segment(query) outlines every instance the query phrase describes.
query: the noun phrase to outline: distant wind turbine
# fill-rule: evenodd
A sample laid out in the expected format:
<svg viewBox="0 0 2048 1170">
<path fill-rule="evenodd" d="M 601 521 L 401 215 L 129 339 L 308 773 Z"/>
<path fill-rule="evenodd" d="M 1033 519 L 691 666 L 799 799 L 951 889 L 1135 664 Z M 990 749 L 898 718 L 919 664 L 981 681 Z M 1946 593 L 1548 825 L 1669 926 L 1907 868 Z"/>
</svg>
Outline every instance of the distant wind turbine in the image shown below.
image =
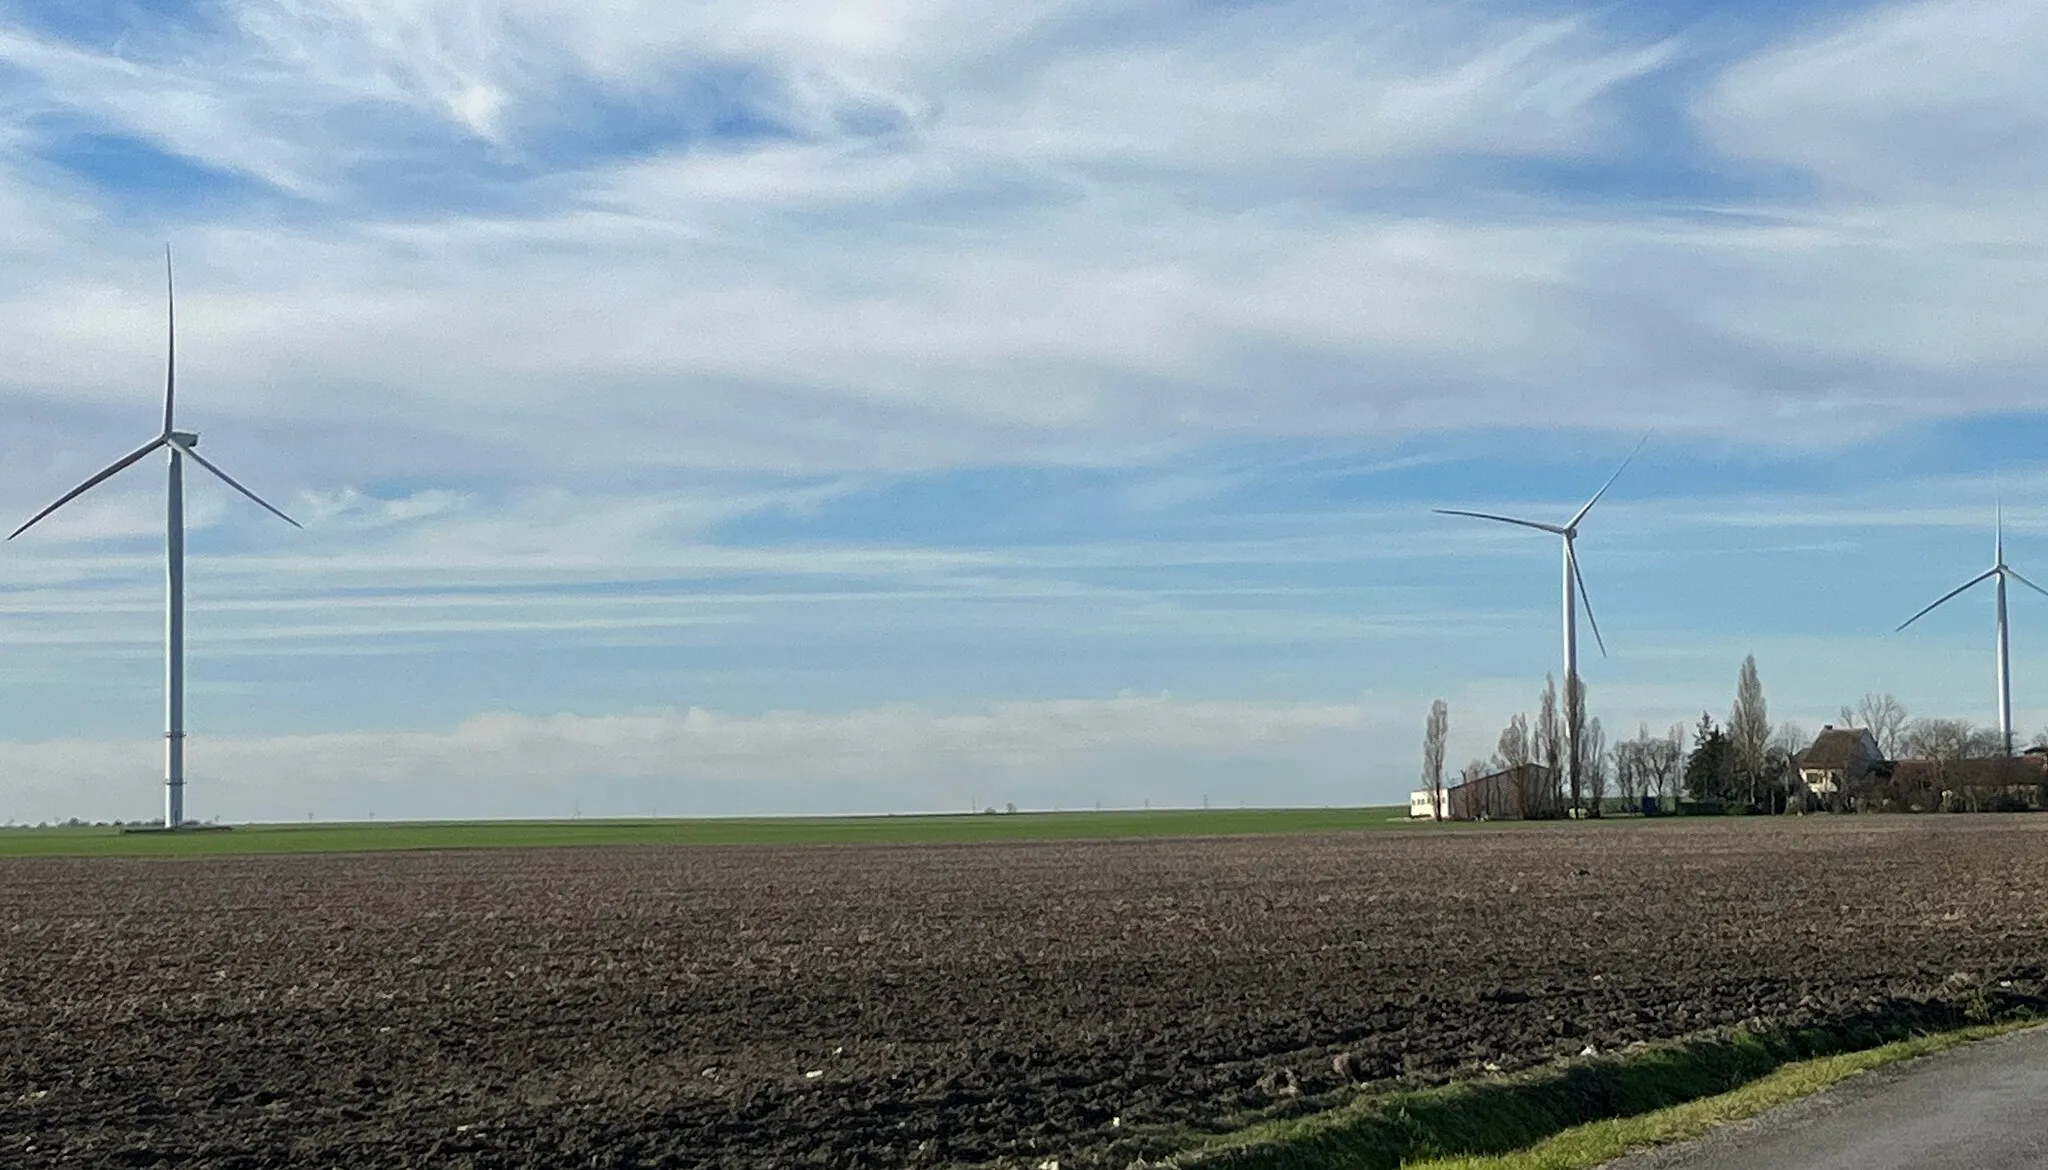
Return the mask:
<svg viewBox="0 0 2048 1170">
<path fill-rule="evenodd" d="M 166 270 L 168 319 L 166 381 L 162 433 L 81 483 L 21 525 L 7 539 L 12 540 L 67 503 L 160 448 L 168 452 L 168 479 L 166 536 L 167 568 L 166 637 L 166 829 L 174 829 L 184 824 L 183 798 L 184 778 L 184 543 L 183 460 L 188 458 L 261 507 L 296 528 L 300 525 L 196 452 L 198 434 L 174 429 L 175 347 L 175 307 L 170 248 L 166 246 Z"/>
<path fill-rule="evenodd" d="M 1576 624 L 1577 609 L 1583 604 L 1602 656 L 1606 653 L 1575 554 L 1575 541 L 1580 524 L 1645 444 L 1649 436 L 1645 434 L 1600 489 L 1562 526 L 1499 515 L 1452 509 L 1433 509 L 1440 514 L 1469 517 L 1515 525 L 1549 533 L 1562 538 L 1562 612 L 1564 662 L 1567 696 L 1578 675 L 1578 654 Z M 1568 759 L 1576 761 L 1576 744 L 1572 744 Z M 1575 733 L 1567 728 L 1568 736 Z"/>
<path fill-rule="evenodd" d="M 1935 601 L 1902 623 L 1894 632 L 1900 632 L 1928 613 L 1987 579 L 1996 580 L 1996 679 L 1998 691 L 2000 740 L 2005 754 L 2011 756 L 2013 743 L 2006 581 L 2008 577 L 2046 596 L 2047 592 L 2004 563 L 2001 507 L 1995 510 L 1995 537 L 1993 566 Z"/>
</svg>

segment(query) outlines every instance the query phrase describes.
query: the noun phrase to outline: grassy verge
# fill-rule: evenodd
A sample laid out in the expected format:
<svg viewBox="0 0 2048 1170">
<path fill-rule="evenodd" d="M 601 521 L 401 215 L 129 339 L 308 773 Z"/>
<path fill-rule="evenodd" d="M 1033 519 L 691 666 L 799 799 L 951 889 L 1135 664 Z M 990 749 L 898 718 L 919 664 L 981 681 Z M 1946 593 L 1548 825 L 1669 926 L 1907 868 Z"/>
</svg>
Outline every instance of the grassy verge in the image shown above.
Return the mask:
<svg viewBox="0 0 2048 1170">
<path fill-rule="evenodd" d="M 1977 998 L 1970 1006 L 1907 1005 L 1828 1029 L 1740 1031 L 1574 1062 L 1513 1076 L 1364 1098 L 1309 1116 L 1264 1123 L 1183 1152 L 1165 1164 L 1199 1170 L 1567 1170 L 1599 1165 L 1632 1149 L 1681 1140 L 1826 1087 L 1858 1072 L 2040 1022 L 2042 1004 Z"/>
<path fill-rule="evenodd" d="M 1245 835 L 1407 828 L 1406 808 L 1370 807 L 1345 809 L 1184 810 L 898 816 L 538 821 L 416 822 L 238 826 L 231 832 L 124 834 L 110 827 L 11 828 L 0 830 L 0 856 L 185 856 L 352 852 L 395 850 L 616 845 L 744 845 L 928 843 Z"/>
<path fill-rule="evenodd" d="M 1735 1091 L 1633 1117 L 1612 1119 L 1575 1127 L 1521 1151 L 1498 1156 L 1438 1159 L 1411 1164 L 1409 1170 L 1591 1170 L 1633 1151 L 1693 1139 L 1721 1126 L 1752 1118 L 1773 1107 L 1807 1097 L 1859 1073 L 2039 1024 L 2026 1020 L 1976 1026 L 1899 1041 L 1868 1050 L 1795 1062 Z"/>
</svg>

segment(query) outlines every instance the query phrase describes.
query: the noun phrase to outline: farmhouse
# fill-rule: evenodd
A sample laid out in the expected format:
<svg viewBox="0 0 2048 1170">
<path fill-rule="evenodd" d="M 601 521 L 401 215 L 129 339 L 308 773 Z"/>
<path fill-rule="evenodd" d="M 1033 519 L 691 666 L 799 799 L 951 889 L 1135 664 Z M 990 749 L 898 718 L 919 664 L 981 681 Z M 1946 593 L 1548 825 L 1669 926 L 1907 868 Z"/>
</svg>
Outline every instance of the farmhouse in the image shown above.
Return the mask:
<svg viewBox="0 0 2048 1170">
<path fill-rule="evenodd" d="M 1881 770 L 1884 761 L 1879 747 L 1869 729 L 1827 727 L 1823 727 L 1811 746 L 1795 758 L 1795 766 L 1801 794 L 1811 803 L 1824 804 L 1858 798 L 1867 787 L 1869 780 Z"/>
</svg>

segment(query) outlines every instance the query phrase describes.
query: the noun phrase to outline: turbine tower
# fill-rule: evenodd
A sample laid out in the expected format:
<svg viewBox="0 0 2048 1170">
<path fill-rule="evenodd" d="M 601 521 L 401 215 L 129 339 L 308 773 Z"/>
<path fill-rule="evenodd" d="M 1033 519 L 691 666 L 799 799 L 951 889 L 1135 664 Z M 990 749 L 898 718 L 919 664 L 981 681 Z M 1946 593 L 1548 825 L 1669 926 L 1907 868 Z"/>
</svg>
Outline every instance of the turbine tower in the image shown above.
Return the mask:
<svg viewBox="0 0 2048 1170">
<path fill-rule="evenodd" d="M 2003 553 L 2002 507 L 1995 512 L 1994 563 L 1992 567 L 1941 597 L 1902 623 L 1894 632 L 1899 632 L 1946 602 L 1989 578 L 1996 582 L 1996 676 L 2000 741 L 2005 755 L 2012 755 L 2013 739 L 2006 581 L 2008 577 L 2048 597 L 2048 592 L 2029 580 L 2005 563 Z"/>
<path fill-rule="evenodd" d="M 1563 645 L 1567 704 L 1578 677 L 1577 612 L 1582 604 L 1603 658 L 1606 653 L 1575 554 L 1575 542 L 1580 524 L 1630 463 L 1650 436 L 1646 433 L 1601 488 L 1562 526 L 1500 515 L 1453 509 L 1433 509 L 1440 514 L 1476 518 L 1529 528 L 1560 536 L 1562 544 L 1562 613 Z M 1571 720 L 1566 719 L 1567 762 L 1574 771 L 1577 765 L 1577 729 L 1570 726 Z"/>
<path fill-rule="evenodd" d="M 161 434 L 92 476 L 32 517 L 7 537 L 10 541 L 67 503 L 155 451 L 168 452 L 168 476 L 166 534 L 166 668 L 165 829 L 173 830 L 184 824 L 184 552 L 183 461 L 188 458 L 272 514 L 299 529 L 296 521 L 249 490 L 196 451 L 198 434 L 174 429 L 175 355 L 175 310 L 170 248 L 166 246 L 166 278 L 168 318 L 166 380 Z"/>
</svg>

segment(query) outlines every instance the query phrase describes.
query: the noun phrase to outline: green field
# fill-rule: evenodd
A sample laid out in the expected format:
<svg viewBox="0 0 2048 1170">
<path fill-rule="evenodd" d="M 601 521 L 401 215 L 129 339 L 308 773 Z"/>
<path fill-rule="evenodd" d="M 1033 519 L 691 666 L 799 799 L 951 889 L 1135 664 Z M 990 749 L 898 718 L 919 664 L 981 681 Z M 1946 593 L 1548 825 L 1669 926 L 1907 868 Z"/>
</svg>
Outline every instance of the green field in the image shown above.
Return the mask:
<svg viewBox="0 0 2048 1170">
<path fill-rule="evenodd" d="M 12 828 L 0 830 L 0 857 L 55 856 L 190 856 L 356 852 L 398 850 L 615 845 L 730 845 L 923 843 L 1237 835 L 1385 829 L 1409 824 L 1405 807 L 1330 809 L 1188 810 L 881 816 L 860 817 L 263 824 L 239 826 L 228 832 L 128 833 L 105 827 Z"/>
</svg>

